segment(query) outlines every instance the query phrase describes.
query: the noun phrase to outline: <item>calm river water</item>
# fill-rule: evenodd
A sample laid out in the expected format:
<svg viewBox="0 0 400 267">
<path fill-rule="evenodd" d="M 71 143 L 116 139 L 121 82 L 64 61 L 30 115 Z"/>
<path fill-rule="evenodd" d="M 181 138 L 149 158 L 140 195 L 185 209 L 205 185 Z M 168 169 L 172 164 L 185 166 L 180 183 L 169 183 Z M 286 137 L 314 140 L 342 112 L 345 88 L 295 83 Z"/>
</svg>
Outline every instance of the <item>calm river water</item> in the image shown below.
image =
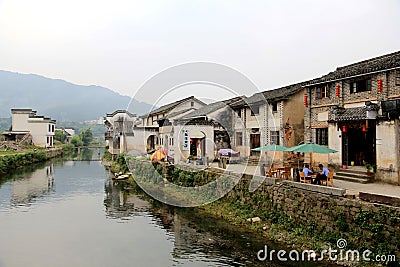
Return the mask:
<svg viewBox="0 0 400 267">
<path fill-rule="evenodd" d="M 58 160 L 20 170 L 12 175 L 0 178 L 0 267 L 25 266 L 149 266 L 282 266 L 282 263 L 260 262 L 256 260 L 256 254 L 265 244 L 265 240 L 260 240 L 252 234 L 243 232 L 223 222 L 204 218 L 192 210 L 184 209 L 177 209 L 148 201 L 122 184 L 116 185 L 110 180 L 106 169 L 97 161 L 78 161 Z M 310 264 L 287 264 L 284 266 L 310 266 Z"/>
</svg>

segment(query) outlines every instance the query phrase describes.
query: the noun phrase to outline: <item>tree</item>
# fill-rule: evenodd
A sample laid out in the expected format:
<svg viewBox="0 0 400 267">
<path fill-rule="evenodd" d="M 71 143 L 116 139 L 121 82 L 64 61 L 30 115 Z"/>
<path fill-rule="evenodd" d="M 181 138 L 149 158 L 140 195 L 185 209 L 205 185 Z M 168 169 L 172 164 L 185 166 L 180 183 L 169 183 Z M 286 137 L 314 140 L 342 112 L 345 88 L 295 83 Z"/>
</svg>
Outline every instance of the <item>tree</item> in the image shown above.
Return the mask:
<svg viewBox="0 0 400 267">
<path fill-rule="evenodd" d="M 70 143 L 76 147 L 82 146 L 83 144 L 83 143 L 79 135 L 74 135 L 71 140 Z"/>
<path fill-rule="evenodd" d="M 65 143 L 66 137 L 67 139 L 67 133 L 66 135 L 65 131 L 61 130 L 55 130 L 55 132 L 54 139 L 60 141 L 61 143 Z"/>
<path fill-rule="evenodd" d="M 85 128 L 87 129 L 83 129 L 80 133 L 81 134 L 79 134 L 84 146 L 87 146 L 92 142 L 93 138 L 92 132 L 90 128 Z"/>
</svg>

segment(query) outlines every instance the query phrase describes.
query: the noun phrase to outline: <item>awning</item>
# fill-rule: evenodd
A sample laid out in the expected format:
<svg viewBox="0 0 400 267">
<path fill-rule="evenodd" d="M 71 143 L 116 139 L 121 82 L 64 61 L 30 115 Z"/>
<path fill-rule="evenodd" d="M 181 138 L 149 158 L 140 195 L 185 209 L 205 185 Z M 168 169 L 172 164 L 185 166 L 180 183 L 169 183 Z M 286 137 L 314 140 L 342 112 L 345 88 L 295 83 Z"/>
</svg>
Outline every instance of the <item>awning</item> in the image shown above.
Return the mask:
<svg viewBox="0 0 400 267">
<path fill-rule="evenodd" d="M 371 119 L 376 119 L 377 115 L 377 112 L 379 108 L 377 105 L 372 105 L 368 106 L 359 107 L 351 108 L 343 108 L 337 109 L 333 111 L 333 121 L 337 122 L 340 121 L 364 120 Z"/>
<path fill-rule="evenodd" d="M 203 132 L 196 130 L 198 131 L 189 131 L 189 134 L 190 138 L 196 138 L 198 139 L 205 138 L 205 134 Z"/>
</svg>

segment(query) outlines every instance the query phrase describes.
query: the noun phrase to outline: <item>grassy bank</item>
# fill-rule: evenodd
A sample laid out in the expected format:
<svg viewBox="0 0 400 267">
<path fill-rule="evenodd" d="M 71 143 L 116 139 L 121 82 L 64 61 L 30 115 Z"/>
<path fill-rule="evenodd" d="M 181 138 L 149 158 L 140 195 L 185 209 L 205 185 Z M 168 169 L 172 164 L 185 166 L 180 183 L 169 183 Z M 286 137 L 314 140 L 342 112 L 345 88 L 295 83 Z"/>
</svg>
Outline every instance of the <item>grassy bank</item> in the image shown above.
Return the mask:
<svg viewBox="0 0 400 267">
<path fill-rule="evenodd" d="M 35 163 L 43 162 L 50 158 L 54 157 L 55 155 L 59 155 L 63 153 L 63 149 L 54 149 L 50 151 L 42 148 L 32 148 L 27 150 L 19 152 L 7 151 L 3 151 L 0 154 L 0 174 L 4 174 L 21 167 L 29 165 Z"/>
</svg>

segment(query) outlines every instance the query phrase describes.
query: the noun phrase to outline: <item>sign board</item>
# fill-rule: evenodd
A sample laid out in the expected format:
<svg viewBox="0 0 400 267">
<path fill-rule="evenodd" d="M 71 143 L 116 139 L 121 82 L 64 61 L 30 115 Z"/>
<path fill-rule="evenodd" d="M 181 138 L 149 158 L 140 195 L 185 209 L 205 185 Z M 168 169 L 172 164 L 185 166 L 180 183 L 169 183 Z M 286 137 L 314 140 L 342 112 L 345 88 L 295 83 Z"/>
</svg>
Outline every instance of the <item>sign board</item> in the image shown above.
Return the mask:
<svg viewBox="0 0 400 267">
<path fill-rule="evenodd" d="M 190 140 L 188 130 L 182 130 L 183 141 L 182 145 L 182 149 L 183 151 L 187 151 L 190 150 Z"/>
<path fill-rule="evenodd" d="M 318 114 L 318 121 L 328 121 L 328 112 L 321 112 L 319 113 Z"/>
</svg>

